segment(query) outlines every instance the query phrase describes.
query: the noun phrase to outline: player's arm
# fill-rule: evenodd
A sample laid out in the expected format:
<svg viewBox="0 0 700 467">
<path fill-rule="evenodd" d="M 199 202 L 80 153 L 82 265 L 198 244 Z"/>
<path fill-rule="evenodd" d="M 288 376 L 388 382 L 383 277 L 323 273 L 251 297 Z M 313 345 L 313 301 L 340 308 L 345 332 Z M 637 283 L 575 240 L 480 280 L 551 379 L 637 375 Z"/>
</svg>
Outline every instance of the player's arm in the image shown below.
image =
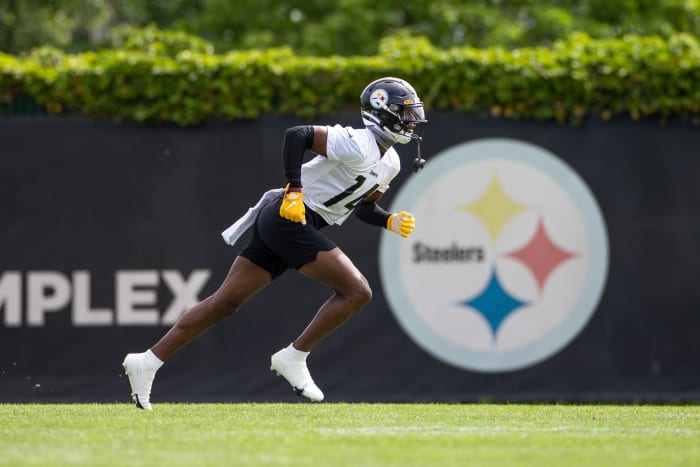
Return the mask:
<svg viewBox="0 0 700 467">
<path fill-rule="evenodd" d="M 395 233 L 399 234 L 404 238 L 408 237 L 415 227 L 415 219 L 412 214 L 404 211 L 391 214 L 376 203 L 381 197 L 383 193 L 376 191 L 366 198 L 362 203 L 358 204 L 354 211 L 357 217 L 364 222 L 369 224 L 383 227 Z"/>
<path fill-rule="evenodd" d="M 284 198 L 279 211 L 280 216 L 291 221 L 305 223 L 305 208 L 303 200 L 301 177 L 301 168 L 306 151 L 309 150 L 320 155 L 326 156 L 327 130 L 325 126 L 311 126 L 307 125 L 293 127 L 286 130 L 284 134 L 283 155 L 284 172 L 288 182 L 285 191 Z"/>
<path fill-rule="evenodd" d="M 286 130 L 284 134 L 283 151 L 283 162 L 285 175 L 291 188 L 301 188 L 301 168 L 306 151 L 309 150 L 317 154 L 326 156 L 327 134 L 327 128 L 324 126 L 314 126 L 306 125 L 292 127 Z"/>
</svg>

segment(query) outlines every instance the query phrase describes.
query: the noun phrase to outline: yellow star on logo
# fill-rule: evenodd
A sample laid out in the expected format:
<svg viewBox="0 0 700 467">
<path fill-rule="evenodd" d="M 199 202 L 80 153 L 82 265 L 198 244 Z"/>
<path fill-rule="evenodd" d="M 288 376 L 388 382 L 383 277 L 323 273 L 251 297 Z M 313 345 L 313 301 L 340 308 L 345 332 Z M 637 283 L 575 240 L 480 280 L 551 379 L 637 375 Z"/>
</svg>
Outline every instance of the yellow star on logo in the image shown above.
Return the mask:
<svg viewBox="0 0 700 467">
<path fill-rule="evenodd" d="M 505 192 L 499 180 L 495 170 L 490 184 L 482 196 L 475 201 L 458 207 L 459 210 L 471 213 L 480 219 L 486 226 L 489 232 L 494 245 L 498 236 L 505 224 L 512 218 L 519 213 L 527 209 L 527 206 L 516 201 Z"/>
</svg>

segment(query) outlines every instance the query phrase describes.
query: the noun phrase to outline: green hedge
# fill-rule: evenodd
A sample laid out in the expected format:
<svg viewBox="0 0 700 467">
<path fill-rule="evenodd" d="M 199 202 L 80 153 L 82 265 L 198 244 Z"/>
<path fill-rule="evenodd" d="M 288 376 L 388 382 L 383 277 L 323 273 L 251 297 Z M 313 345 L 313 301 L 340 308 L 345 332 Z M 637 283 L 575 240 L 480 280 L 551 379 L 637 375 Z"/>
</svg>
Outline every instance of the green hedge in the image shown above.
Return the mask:
<svg viewBox="0 0 700 467">
<path fill-rule="evenodd" d="M 579 33 L 551 47 L 508 50 L 498 47 L 479 49 L 470 48 L 436 49 L 426 39 L 399 37 L 385 39 L 377 56 L 345 57 L 312 57 L 295 55 L 289 48 L 216 54 L 180 50 L 175 56 L 136 50 L 109 50 L 73 55 L 45 47 L 23 58 L 0 53 L 0 102 L 8 103 L 20 96 L 31 96 L 51 114 L 70 113 L 147 122 L 174 122 L 181 125 L 191 125 L 210 120 L 254 118 L 262 114 L 284 114 L 310 118 L 343 110 L 358 110 L 360 90 L 372 79 L 385 75 L 402 76 L 413 83 L 423 98 L 429 111 L 446 110 L 475 113 L 487 112 L 497 117 L 578 122 L 586 115 L 597 114 L 606 119 L 625 113 L 633 118 L 683 116 L 700 124 L 700 45 L 696 37 L 683 34 L 668 38 L 628 36 L 620 39 L 596 40 Z"/>
</svg>

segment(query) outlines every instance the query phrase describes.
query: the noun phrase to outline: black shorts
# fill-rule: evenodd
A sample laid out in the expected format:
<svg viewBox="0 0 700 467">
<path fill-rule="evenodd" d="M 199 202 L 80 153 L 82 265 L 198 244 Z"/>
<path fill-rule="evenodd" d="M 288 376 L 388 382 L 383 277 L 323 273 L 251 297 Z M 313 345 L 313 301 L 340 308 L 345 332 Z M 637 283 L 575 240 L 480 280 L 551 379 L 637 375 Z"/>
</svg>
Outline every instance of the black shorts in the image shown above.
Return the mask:
<svg viewBox="0 0 700 467">
<path fill-rule="evenodd" d="M 306 225 L 282 218 L 279 214 L 282 196 L 263 208 L 256 220 L 253 229 L 253 237 L 249 244 L 241 251 L 240 255 L 248 259 L 271 274 L 274 280 L 288 268 L 298 269 L 316 258 L 319 251 L 330 251 L 338 246 L 318 230 L 328 225 L 318 214 L 306 207 Z"/>
</svg>

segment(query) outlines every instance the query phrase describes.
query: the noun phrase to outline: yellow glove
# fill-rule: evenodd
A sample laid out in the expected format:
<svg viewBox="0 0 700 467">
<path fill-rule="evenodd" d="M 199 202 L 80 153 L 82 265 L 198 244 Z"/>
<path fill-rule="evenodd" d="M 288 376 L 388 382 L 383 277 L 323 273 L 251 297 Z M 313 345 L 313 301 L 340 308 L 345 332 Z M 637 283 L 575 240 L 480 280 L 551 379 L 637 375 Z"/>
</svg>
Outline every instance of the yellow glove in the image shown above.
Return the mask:
<svg viewBox="0 0 700 467">
<path fill-rule="evenodd" d="M 404 238 L 408 237 L 415 227 L 415 219 L 412 214 L 402 210 L 401 212 L 390 215 L 387 222 L 387 229 L 395 233 L 399 234 Z"/>
<path fill-rule="evenodd" d="M 305 215 L 305 208 L 301 188 L 295 189 L 299 191 L 290 191 L 289 183 L 287 184 L 283 200 L 279 212 L 280 216 L 293 222 L 299 222 L 304 225 L 306 224 Z M 293 187 L 291 190 L 295 190 Z"/>
</svg>

